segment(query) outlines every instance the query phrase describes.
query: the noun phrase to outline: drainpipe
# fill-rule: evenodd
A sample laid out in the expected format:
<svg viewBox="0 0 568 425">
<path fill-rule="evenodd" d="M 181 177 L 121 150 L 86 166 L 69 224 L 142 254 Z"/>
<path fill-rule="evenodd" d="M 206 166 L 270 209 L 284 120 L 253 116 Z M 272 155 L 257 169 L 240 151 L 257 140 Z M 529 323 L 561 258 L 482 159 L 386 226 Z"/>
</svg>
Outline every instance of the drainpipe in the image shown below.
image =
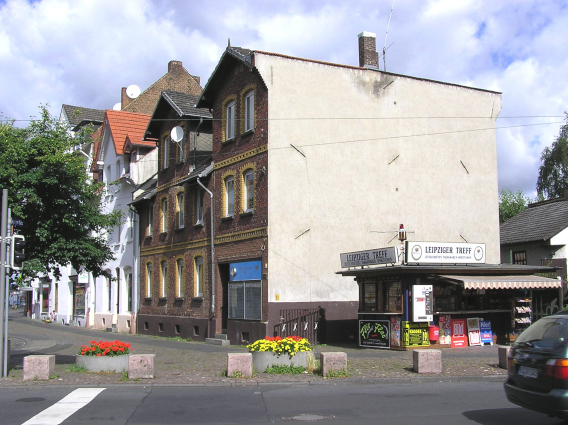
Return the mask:
<svg viewBox="0 0 568 425">
<path fill-rule="evenodd" d="M 215 272 L 214 263 L 214 224 L 213 201 L 213 193 L 206 188 L 200 181 L 199 178 L 203 176 L 200 174 L 197 178 L 197 183 L 210 195 L 211 201 L 210 208 L 211 214 L 211 272 L 212 286 L 211 309 L 211 313 L 214 314 L 215 300 L 215 275 L 214 270 Z"/>
</svg>

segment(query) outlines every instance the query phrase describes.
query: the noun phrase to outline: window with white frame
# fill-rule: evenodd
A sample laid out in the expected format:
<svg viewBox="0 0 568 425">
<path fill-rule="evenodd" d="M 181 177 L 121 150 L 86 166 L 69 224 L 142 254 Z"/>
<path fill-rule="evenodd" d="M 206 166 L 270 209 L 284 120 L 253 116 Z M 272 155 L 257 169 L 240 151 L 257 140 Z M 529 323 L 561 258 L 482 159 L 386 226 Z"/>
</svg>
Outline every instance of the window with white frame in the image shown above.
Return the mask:
<svg viewBox="0 0 568 425">
<path fill-rule="evenodd" d="M 176 197 L 176 203 L 177 203 L 176 207 L 177 225 L 178 229 L 180 229 L 184 228 L 184 197 L 184 193 L 179 193 Z"/>
<path fill-rule="evenodd" d="M 195 276 L 194 293 L 196 297 L 203 297 L 203 257 L 200 256 L 195 258 Z"/>
<path fill-rule="evenodd" d="M 254 209 L 254 170 L 246 170 L 243 176 L 244 184 L 244 209 L 243 207 L 244 212 L 252 212 Z"/>
<path fill-rule="evenodd" d="M 161 264 L 161 297 L 167 297 L 167 271 L 168 267 L 167 265 L 167 261 L 162 261 Z"/>
<path fill-rule="evenodd" d="M 204 190 L 199 188 L 196 192 L 196 223 L 194 224 L 198 225 L 203 224 L 203 202 Z"/>
<path fill-rule="evenodd" d="M 152 272 L 153 274 L 153 268 L 152 263 L 147 263 L 146 268 L 146 296 L 148 297 L 152 297 L 152 281 L 153 277 Z"/>
<path fill-rule="evenodd" d="M 111 312 L 112 304 L 111 298 L 112 292 L 112 282 L 111 277 L 107 276 L 106 278 L 106 282 L 107 302 L 107 311 L 110 312 Z M 110 269 L 108 272 L 110 273 Z"/>
<path fill-rule="evenodd" d="M 147 215 L 148 228 L 147 229 L 147 235 L 150 236 L 153 234 L 153 208 L 154 204 L 153 203 L 148 206 Z"/>
<path fill-rule="evenodd" d="M 120 272 L 120 268 L 116 268 L 115 270 L 116 276 L 116 282 L 115 307 L 115 311 L 116 315 L 121 313 L 120 304 L 121 285 Z"/>
<path fill-rule="evenodd" d="M 127 313 L 132 311 L 132 299 L 133 295 L 132 278 L 132 270 L 130 267 L 126 267 L 124 270 L 125 281 L 126 291 L 127 302 L 126 309 Z"/>
<path fill-rule="evenodd" d="M 116 162 L 116 169 L 115 180 L 118 180 L 121 176 L 121 162 L 122 161 L 118 160 Z"/>
<path fill-rule="evenodd" d="M 254 129 L 254 91 L 252 90 L 245 95 L 245 131 L 249 131 Z"/>
<path fill-rule="evenodd" d="M 163 154 L 162 159 L 163 161 L 162 165 L 163 163 L 162 169 L 168 168 L 169 162 L 169 149 L 170 139 L 167 135 L 167 137 L 165 137 L 162 146 L 163 144 L 163 150 L 162 148 Z"/>
<path fill-rule="evenodd" d="M 183 291 L 184 271 L 184 263 L 183 259 L 180 258 L 176 260 L 177 277 L 176 275 L 177 291 L 177 297 L 183 297 L 184 295 Z"/>
<path fill-rule="evenodd" d="M 231 100 L 226 106 L 226 131 L 225 136 L 226 134 L 226 140 L 230 140 L 234 138 L 235 134 L 235 102 Z"/>
<path fill-rule="evenodd" d="M 234 214 L 234 177 L 230 176 L 225 179 L 225 216 L 228 217 L 232 217 Z"/>
<path fill-rule="evenodd" d="M 167 198 L 163 198 L 161 201 L 160 216 L 161 221 L 160 226 L 162 234 L 163 233 L 167 232 Z"/>
</svg>

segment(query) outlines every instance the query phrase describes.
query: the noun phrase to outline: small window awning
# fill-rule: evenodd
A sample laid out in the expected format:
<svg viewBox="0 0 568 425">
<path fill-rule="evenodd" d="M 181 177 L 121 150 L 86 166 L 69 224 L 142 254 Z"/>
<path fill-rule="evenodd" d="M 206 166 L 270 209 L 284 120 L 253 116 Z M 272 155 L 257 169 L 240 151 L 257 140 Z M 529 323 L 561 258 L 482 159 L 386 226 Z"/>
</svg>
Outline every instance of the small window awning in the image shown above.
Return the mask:
<svg viewBox="0 0 568 425">
<path fill-rule="evenodd" d="M 532 275 L 495 276 L 471 276 L 449 275 L 439 275 L 438 277 L 442 279 L 457 283 L 463 284 L 465 289 L 532 289 L 555 288 L 561 288 L 563 284 L 561 280 Z"/>
</svg>

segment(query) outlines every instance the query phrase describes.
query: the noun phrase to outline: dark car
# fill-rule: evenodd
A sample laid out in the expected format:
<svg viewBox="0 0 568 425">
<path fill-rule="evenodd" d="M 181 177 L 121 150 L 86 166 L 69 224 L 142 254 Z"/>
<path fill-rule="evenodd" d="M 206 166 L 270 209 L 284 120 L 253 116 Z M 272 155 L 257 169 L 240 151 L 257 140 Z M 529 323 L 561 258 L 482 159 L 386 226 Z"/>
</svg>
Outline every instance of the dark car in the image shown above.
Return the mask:
<svg viewBox="0 0 568 425">
<path fill-rule="evenodd" d="M 563 311 L 555 315 L 544 317 L 533 324 L 520 335 L 510 349 L 508 359 L 508 380 L 504 385 L 507 398 L 513 403 L 526 408 L 564 419 L 568 419 L 568 312 Z"/>
</svg>

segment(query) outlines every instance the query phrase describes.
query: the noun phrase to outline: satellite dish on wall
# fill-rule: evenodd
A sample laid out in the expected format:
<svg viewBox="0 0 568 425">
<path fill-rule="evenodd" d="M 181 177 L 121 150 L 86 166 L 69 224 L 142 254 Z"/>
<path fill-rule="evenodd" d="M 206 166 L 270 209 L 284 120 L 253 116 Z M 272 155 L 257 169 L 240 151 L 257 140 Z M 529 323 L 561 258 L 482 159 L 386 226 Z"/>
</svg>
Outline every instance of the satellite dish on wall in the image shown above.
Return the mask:
<svg viewBox="0 0 568 425">
<path fill-rule="evenodd" d="M 140 88 L 136 85 L 129 85 L 126 90 L 126 94 L 132 99 L 137 98 L 140 94 Z"/>
<path fill-rule="evenodd" d="M 117 103 L 113 106 L 113 110 L 118 111 L 119 111 L 123 108 L 121 108 L 121 103 Z"/>
<path fill-rule="evenodd" d="M 176 127 L 172 128 L 170 135 L 171 136 L 171 140 L 177 143 L 178 143 L 182 140 L 184 135 L 184 131 L 182 127 L 178 126 L 174 126 Z"/>
</svg>

